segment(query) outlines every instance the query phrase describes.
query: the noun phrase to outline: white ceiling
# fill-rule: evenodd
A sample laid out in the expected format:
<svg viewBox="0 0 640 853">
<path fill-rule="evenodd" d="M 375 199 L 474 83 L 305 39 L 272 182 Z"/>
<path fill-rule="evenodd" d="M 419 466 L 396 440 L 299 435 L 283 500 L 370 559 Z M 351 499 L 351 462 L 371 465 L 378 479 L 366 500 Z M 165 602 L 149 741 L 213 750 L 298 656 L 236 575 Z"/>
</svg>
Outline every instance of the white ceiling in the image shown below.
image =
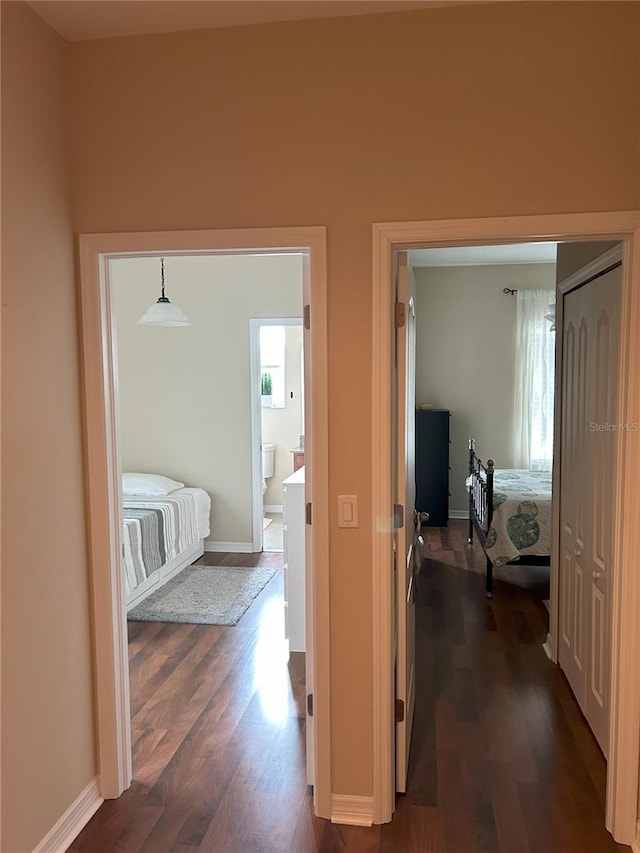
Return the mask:
<svg viewBox="0 0 640 853">
<path fill-rule="evenodd" d="M 470 266 L 512 264 L 556 263 L 557 243 L 546 242 L 544 243 L 532 243 L 486 246 L 475 246 L 419 249 L 409 250 L 409 264 L 414 267 Z"/>
<path fill-rule="evenodd" d="M 346 16 L 413 10 L 433 7 L 466 5 L 480 0 L 26 0 L 35 12 L 68 41 L 77 41 L 133 35 L 165 33 L 189 30 L 247 25 L 289 20 Z"/>
</svg>

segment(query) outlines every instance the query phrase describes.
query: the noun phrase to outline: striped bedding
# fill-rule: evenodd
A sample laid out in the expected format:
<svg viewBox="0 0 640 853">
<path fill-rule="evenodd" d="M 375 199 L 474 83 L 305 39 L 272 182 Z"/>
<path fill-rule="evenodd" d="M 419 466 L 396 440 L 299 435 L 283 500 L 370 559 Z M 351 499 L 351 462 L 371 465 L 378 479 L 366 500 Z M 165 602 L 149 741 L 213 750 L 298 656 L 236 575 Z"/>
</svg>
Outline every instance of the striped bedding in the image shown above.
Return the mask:
<svg viewBox="0 0 640 853">
<path fill-rule="evenodd" d="M 172 494 L 161 497 L 127 497 L 123 502 L 123 559 L 126 594 L 130 594 L 136 587 L 160 567 L 197 542 L 199 538 L 195 497 L 191 494 Z"/>
</svg>

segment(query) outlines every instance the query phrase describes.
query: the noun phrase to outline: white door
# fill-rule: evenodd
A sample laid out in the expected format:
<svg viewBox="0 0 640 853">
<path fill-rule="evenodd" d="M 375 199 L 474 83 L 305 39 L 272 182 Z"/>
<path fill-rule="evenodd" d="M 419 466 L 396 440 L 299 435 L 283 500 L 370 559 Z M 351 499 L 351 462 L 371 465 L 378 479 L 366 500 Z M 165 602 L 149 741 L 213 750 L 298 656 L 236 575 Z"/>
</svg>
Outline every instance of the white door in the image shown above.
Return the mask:
<svg viewBox="0 0 640 853">
<path fill-rule="evenodd" d="M 617 386 L 619 311 L 622 267 L 617 267 L 564 296 L 563 338 L 560 537 L 561 545 L 559 662 L 605 755 L 608 749 L 609 710 L 608 705 L 610 644 L 610 586 L 613 480 L 615 468 L 617 425 L 614 421 Z"/>
<path fill-rule="evenodd" d="M 395 426 L 396 446 L 395 501 L 397 505 L 394 548 L 395 555 L 396 641 L 396 789 L 402 792 L 406 791 L 408 761 L 415 700 L 415 609 L 413 583 L 414 550 L 416 542 L 415 493 L 415 312 L 413 298 L 409 296 L 406 252 L 399 252 L 398 259 L 396 304 L 398 308 L 396 315 L 396 422 Z"/>
</svg>

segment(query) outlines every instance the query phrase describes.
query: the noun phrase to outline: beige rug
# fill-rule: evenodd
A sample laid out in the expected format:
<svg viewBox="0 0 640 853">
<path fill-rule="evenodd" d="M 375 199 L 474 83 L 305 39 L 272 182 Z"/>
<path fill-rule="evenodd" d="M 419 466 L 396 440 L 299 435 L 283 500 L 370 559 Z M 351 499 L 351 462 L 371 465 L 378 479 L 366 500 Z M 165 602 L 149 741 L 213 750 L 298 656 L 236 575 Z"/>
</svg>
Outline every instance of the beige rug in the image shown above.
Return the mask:
<svg viewBox="0 0 640 853">
<path fill-rule="evenodd" d="M 129 621 L 142 621 L 208 624 L 230 626 L 235 625 L 274 575 L 276 569 L 272 567 L 239 567 L 194 565 L 187 567 L 175 577 L 127 613 Z"/>
</svg>

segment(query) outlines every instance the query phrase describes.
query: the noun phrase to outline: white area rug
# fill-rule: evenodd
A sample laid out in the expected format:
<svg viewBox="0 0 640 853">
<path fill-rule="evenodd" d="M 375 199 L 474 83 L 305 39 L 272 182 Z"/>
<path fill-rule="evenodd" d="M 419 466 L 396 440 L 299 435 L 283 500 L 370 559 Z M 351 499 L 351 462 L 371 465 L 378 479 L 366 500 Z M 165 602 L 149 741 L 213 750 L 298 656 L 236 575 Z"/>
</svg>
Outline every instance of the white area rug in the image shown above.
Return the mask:
<svg viewBox="0 0 640 853">
<path fill-rule="evenodd" d="M 197 565 L 188 567 L 126 614 L 129 621 L 147 621 L 172 622 L 231 626 L 236 624 L 275 573 L 276 569 L 271 567 L 238 567 Z"/>
</svg>

